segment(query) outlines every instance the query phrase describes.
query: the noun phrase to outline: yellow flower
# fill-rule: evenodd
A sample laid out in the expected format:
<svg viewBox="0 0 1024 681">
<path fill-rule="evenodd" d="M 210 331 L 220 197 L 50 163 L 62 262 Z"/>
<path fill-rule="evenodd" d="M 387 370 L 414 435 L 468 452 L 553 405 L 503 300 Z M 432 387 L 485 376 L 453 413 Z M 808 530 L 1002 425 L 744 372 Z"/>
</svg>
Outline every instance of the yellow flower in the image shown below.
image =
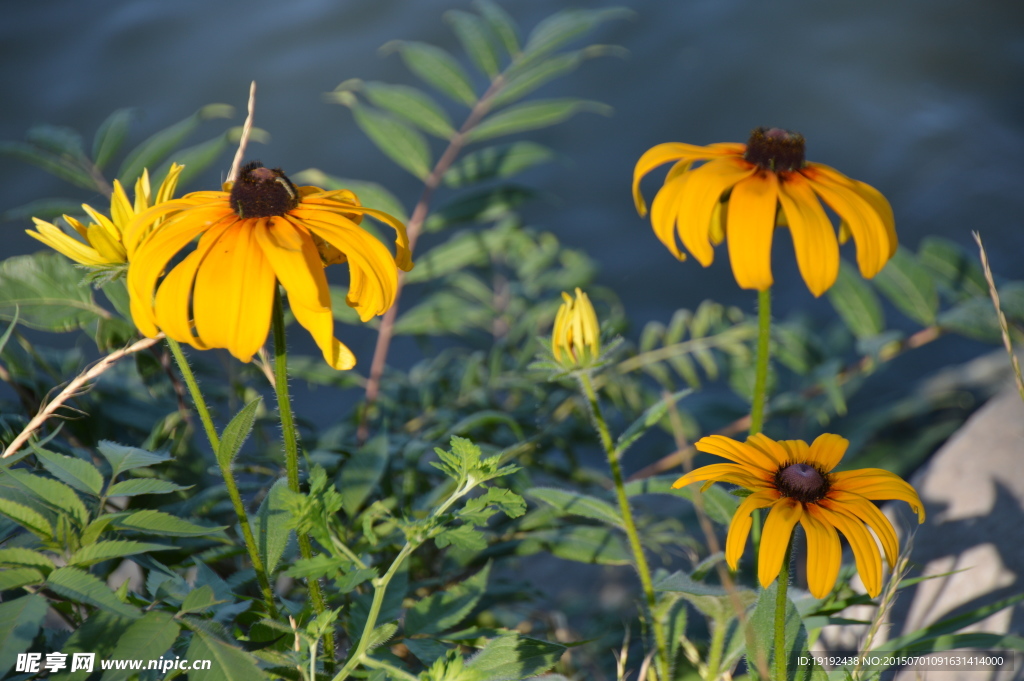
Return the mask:
<svg viewBox="0 0 1024 681">
<path fill-rule="evenodd" d="M 878 545 L 865 526 L 870 527 L 880 541 L 891 570 L 898 553 L 897 537 L 891 523 L 871 501 L 899 499 L 907 502 L 918 515 L 919 522 L 924 522 L 924 508 L 914 488 L 893 473 L 874 468 L 832 473 L 847 449 L 848 440 L 833 434 L 822 434 L 809 446 L 801 440 L 775 441 L 759 433 L 750 437 L 743 443 L 718 435 L 703 438 L 695 444 L 696 449 L 728 459 L 734 463 L 708 465 L 686 474 L 674 483 L 674 489 L 705 480 L 704 488 L 717 481 L 739 485 L 754 492 L 741 503 L 732 520 L 727 535 L 725 556 L 730 568 L 736 569 L 752 524 L 751 511 L 771 507 L 763 528 L 758 559 L 758 579 L 765 588 L 778 576 L 794 525 L 800 522 L 807 536 L 807 577 L 810 592 L 821 599 L 833 589 L 840 568 L 841 554 L 837 530 L 843 533 L 852 547 L 858 572 L 870 596 L 875 597 L 881 592 L 882 568 Z"/>
<path fill-rule="evenodd" d="M 568 293 L 562 292 L 564 301 L 557 312 L 552 335 L 552 352 L 556 360 L 567 367 L 576 367 L 590 363 L 600 355 L 600 336 L 598 320 L 594 309 L 587 295 L 577 286 L 575 300 Z"/>
<path fill-rule="evenodd" d="M 686 259 L 676 243 L 676 231 L 686 249 L 706 268 L 714 259 L 713 247 L 728 238 L 728 251 L 734 276 L 741 288 L 763 290 L 773 285 L 770 258 L 775 225 L 788 225 L 803 278 L 813 295 L 820 296 L 836 281 L 839 265 L 838 245 L 853 237 L 857 247 L 857 261 L 862 275 L 868 279 L 878 273 L 898 248 L 892 209 L 883 195 L 871 186 L 848 177 L 830 167 L 804 161 L 804 137 L 784 130 L 759 128 L 754 130 L 747 144 L 719 143 L 703 147 L 679 143 L 660 144 L 645 152 L 634 169 L 633 196 L 641 217 L 648 211 L 638 185 L 642 177 L 659 165 L 674 162 L 651 207 L 651 222 L 656 235 L 679 260 Z M 823 200 L 841 219 L 837 241 L 836 231 L 819 200 Z"/>
<path fill-rule="evenodd" d="M 127 241 L 139 244 L 129 267 L 128 282 L 133 320 L 143 333 L 152 338 L 160 329 L 172 338 L 200 349 L 225 348 L 241 361 L 250 361 L 265 341 L 270 327 L 274 290 L 278 280 L 287 291 L 290 306 L 298 322 L 311 333 L 330 367 L 347 370 L 355 365 L 355 355 L 334 337 L 331 298 L 323 268 L 327 262 L 349 262 L 350 280 L 347 301 L 364 321 L 389 309 L 397 291 L 397 269 L 411 270 L 411 257 L 404 225 L 389 214 L 360 206 L 349 191 L 327 191 L 311 186 L 297 187 L 278 169 L 271 170 L 254 161 L 243 168 L 237 181 L 221 190 L 196 192 L 154 207 L 138 216 L 128 229 Z M 364 214 L 372 215 L 393 227 L 397 232 L 395 257 L 381 242 L 356 224 L 352 217 Z M 198 245 L 157 283 L 171 259 L 198 236 Z M 147 235 L 146 225 L 160 217 L 164 221 Z M 318 250 L 318 244 L 335 248 L 332 252 Z"/>
<path fill-rule="evenodd" d="M 151 192 L 148 170 L 144 170 L 142 176 L 136 181 L 134 204 L 130 202 L 121 183 L 115 178 L 109 218 L 85 203 L 82 208 L 95 222 L 85 225 L 76 219 L 67 215 L 62 217 L 84 239 L 85 243 L 70 236 L 54 224 L 32 217 L 38 232 L 26 229 L 26 233 L 80 264 L 101 267 L 124 264 L 133 256 L 133 250 L 124 240 L 125 231 L 132 220 L 151 206 Z M 152 204 L 156 205 L 170 200 L 176 188 L 183 165 L 173 164 L 162 183 Z"/>
</svg>

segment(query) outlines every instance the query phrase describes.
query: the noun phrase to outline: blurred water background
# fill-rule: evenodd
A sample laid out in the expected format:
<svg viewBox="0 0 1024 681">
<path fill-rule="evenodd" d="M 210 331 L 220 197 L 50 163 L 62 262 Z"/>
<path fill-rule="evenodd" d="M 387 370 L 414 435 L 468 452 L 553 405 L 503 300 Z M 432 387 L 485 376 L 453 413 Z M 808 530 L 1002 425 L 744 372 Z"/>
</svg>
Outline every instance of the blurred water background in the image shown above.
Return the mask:
<svg viewBox="0 0 1024 681">
<path fill-rule="evenodd" d="M 633 209 L 629 188 L 634 163 L 647 148 L 664 141 L 743 141 L 756 125 L 787 127 L 807 136 L 809 157 L 880 188 L 894 206 L 901 243 L 915 248 L 924 235 L 941 234 L 973 248 L 969 230 L 982 230 L 996 273 L 1020 278 L 1024 232 L 1019 225 L 1024 201 L 1024 3 L 941 0 L 830 2 L 792 0 L 770 3 L 734 0 L 576 3 L 588 7 L 624 5 L 636 11 L 632 19 L 605 25 L 591 42 L 622 45 L 629 57 L 597 59 L 538 93 L 549 96 L 572 95 L 606 102 L 615 108 L 613 117 L 584 114 L 532 137 L 564 154 L 562 162 L 533 169 L 519 179 L 551 197 L 525 209 L 526 222 L 555 232 L 566 244 L 586 250 L 600 265 L 599 283 L 616 290 L 637 330 L 649 320 L 668 321 L 673 310 L 711 298 L 753 310 L 754 294 L 735 287 L 723 247 L 711 269 L 675 261 Z M 0 28 L 0 139 L 22 139 L 29 126 L 42 123 L 76 127 L 87 139 L 114 108 L 137 107 L 139 116 L 128 147 L 212 101 L 233 104 L 240 125 L 250 80 L 259 81 L 256 123 L 273 135 L 269 145 L 253 145 L 250 155 L 292 173 L 312 166 L 334 175 L 376 181 L 388 187 L 410 207 L 419 195 L 419 182 L 385 158 L 357 129 L 348 110 L 321 97 L 347 78 L 415 83 L 396 55 L 384 56 L 377 49 L 392 38 L 420 40 L 460 51 L 442 11 L 469 8 L 469 0 L 316 0 L 231 2 L 112 0 L 44 2 L 6 4 Z M 990 347 L 957 338 L 946 338 L 898 360 L 876 377 L 869 395 L 904 391 L 918 378 L 943 365 L 962 361 Z M 107 200 L 71 187 L 35 168 L 0 158 L 0 211 L 48 196 L 71 196 L 104 208 Z M 780 230 L 774 257 L 777 317 L 803 312 L 832 324 L 836 317 L 826 301 L 813 299 L 797 275 L 788 234 Z M 508 0 L 502 4 L 527 31 L 541 19 L 568 4 L 559 0 Z M 23 234 L 28 221 L 2 223 L 1 257 L 40 250 L 40 245 Z M 300 411 L 323 424 L 340 415 L 339 405 L 299 392 Z M 344 329 L 342 334 L 367 372 L 375 335 Z M 217 188 L 231 160 L 228 153 L 220 165 L 184 189 Z M 399 364 L 421 350 L 411 341 L 400 343 L 391 358 Z M 190 144 L 225 130 L 223 120 L 206 123 Z M 316 353 L 307 336 L 294 333 L 302 351 Z M 912 329 L 912 324 L 890 310 L 890 324 Z"/>
</svg>

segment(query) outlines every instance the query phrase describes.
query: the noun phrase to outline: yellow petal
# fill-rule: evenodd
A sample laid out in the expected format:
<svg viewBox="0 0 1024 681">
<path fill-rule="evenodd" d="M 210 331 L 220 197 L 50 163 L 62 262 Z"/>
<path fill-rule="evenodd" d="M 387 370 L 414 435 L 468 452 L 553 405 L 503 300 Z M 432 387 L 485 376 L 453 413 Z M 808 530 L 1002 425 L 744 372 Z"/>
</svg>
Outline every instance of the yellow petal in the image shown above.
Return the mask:
<svg viewBox="0 0 1024 681">
<path fill-rule="evenodd" d="M 84 244 L 70 236 L 54 225 L 37 218 L 32 218 L 38 231 L 25 230 L 27 234 L 67 257 L 81 264 L 87 265 L 98 266 L 109 264 L 96 250 Z"/>
<path fill-rule="evenodd" d="M 801 440 L 781 440 L 777 442 L 787 453 L 786 463 L 809 463 L 809 448 L 806 442 Z"/>
<path fill-rule="evenodd" d="M 348 203 L 344 201 L 345 196 L 352 194 L 346 190 L 339 190 L 318 195 L 313 195 L 303 198 L 299 208 L 289 211 L 289 215 L 299 219 L 325 219 L 321 213 L 327 212 L 340 215 L 346 223 L 358 228 L 358 224 L 353 221 L 349 214 L 368 215 L 392 227 L 396 232 L 394 261 L 402 271 L 410 271 L 413 266 L 409 241 L 405 225 L 398 219 L 385 212 L 363 206 Z"/>
<path fill-rule="evenodd" d="M 830 523 L 822 521 L 817 517 L 818 511 L 814 504 L 809 504 L 800 520 L 807 538 L 807 577 L 809 590 L 815 598 L 824 598 L 834 587 L 841 565 L 841 548 L 836 530 Z"/>
<path fill-rule="evenodd" d="M 733 187 L 728 204 L 728 250 L 732 269 L 737 282 L 741 288 L 748 289 L 765 290 L 772 285 L 771 252 L 778 201 L 778 181 L 775 173 L 758 172 L 739 182 Z"/>
<path fill-rule="evenodd" d="M 819 505 L 819 518 L 837 528 L 848 540 L 854 553 L 857 570 L 869 595 L 874 598 L 881 592 L 882 580 L 882 571 L 881 556 L 877 545 L 874 539 L 868 532 L 863 523 L 844 514 L 832 511 Z"/>
<path fill-rule="evenodd" d="M 738 569 L 738 563 L 743 552 L 752 523 L 751 515 L 754 510 L 772 505 L 779 497 L 778 493 L 771 491 L 760 491 L 750 495 L 740 504 L 730 523 L 726 541 L 725 558 L 732 571 Z"/>
<path fill-rule="evenodd" d="M 713 464 L 698 468 L 683 476 L 674 482 L 672 487 L 678 489 L 693 483 L 702 481 L 719 482 L 725 482 L 742 486 L 749 489 L 762 489 L 766 487 L 766 483 L 754 476 L 745 468 L 736 464 Z"/>
<path fill-rule="evenodd" d="M 641 217 L 646 214 L 646 205 L 638 187 L 642 177 L 655 168 L 668 162 L 676 160 L 697 161 L 724 155 L 741 155 L 746 145 L 730 144 L 717 144 L 704 147 L 681 143 L 663 143 L 651 148 L 641 156 L 634 169 L 632 191 L 636 208 Z"/>
<path fill-rule="evenodd" d="M 899 550 L 897 537 L 894 528 L 890 522 L 873 503 L 862 496 L 851 492 L 832 490 L 826 499 L 818 502 L 832 510 L 845 513 L 867 524 L 875 533 L 882 545 L 887 562 L 891 569 L 895 564 Z"/>
<path fill-rule="evenodd" d="M 768 454 L 746 443 L 742 443 L 722 435 L 711 435 L 703 438 L 695 443 L 694 447 L 699 451 L 719 456 L 751 469 L 750 473 L 761 475 L 768 474 L 773 475 L 781 462 L 775 460 Z"/>
<path fill-rule="evenodd" d="M 834 283 L 838 275 L 839 263 L 838 243 L 834 229 L 812 189 L 808 180 L 798 173 L 789 173 L 780 186 L 780 203 L 787 219 L 794 244 L 798 264 L 802 277 L 813 295 L 820 296 Z"/>
<path fill-rule="evenodd" d="M 791 463 L 789 460 L 789 452 L 785 449 L 777 442 L 760 433 L 748 436 L 745 444 L 759 451 L 773 462 L 776 469 L 787 463 Z"/>
<path fill-rule="evenodd" d="M 118 240 L 111 237 L 108 231 L 101 226 L 97 225 L 93 225 L 88 229 L 87 236 L 90 243 L 105 261 L 112 264 L 127 262 L 127 256 L 123 244 Z"/>
<path fill-rule="evenodd" d="M 807 462 L 814 464 L 823 472 L 830 472 L 840 462 L 848 447 L 850 441 L 838 435 L 826 433 L 818 436 L 811 445 Z"/>
<path fill-rule="evenodd" d="M 113 180 L 113 191 L 111 199 L 111 218 L 113 223 L 117 229 L 118 237 L 130 222 L 134 215 L 132 204 L 129 200 L 124 188 L 118 179 Z"/>
<path fill-rule="evenodd" d="M 923 523 L 925 519 L 925 510 L 917 493 L 911 485 L 891 472 L 876 468 L 869 468 L 830 474 L 833 489 L 854 492 L 872 501 L 891 500 L 905 500 L 918 515 L 919 523 Z"/>
<path fill-rule="evenodd" d="M 705 267 L 713 262 L 713 250 L 710 240 L 710 229 L 712 214 L 723 193 L 737 183 L 753 174 L 757 167 L 738 158 L 721 158 L 709 162 L 686 174 L 680 181 L 684 182 L 677 204 L 677 219 L 679 236 L 687 250 Z"/>
<path fill-rule="evenodd" d="M 790 540 L 793 528 L 803 514 L 803 505 L 794 499 L 784 497 L 775 502 L 767 518 L 763 529 L 758 560 L 758 580 L 765 589 L 778 577 Z"/>
<path fill-rule="evenodd" d="M 678 216 L 678 201 L 689 175 L 685 174 L 667 181 L 664 185 L 656 194 L 651 211 L 651 224 L 656 236 L 670 251 L 678 260 L 685 260 L 686 256 L 679 248 L 676 237 L 676 223 Z"/>
<path fill-rule="evenodd" d="M 873 210 L 882 220 L 889 246 L 889 257 L 894 254 L 898 245 L 898 239 L 896 231 L 893 211 L 889 202 L 882 193 L 872 186 L 858 180 L 851 178 L 836 170 L 826 165 L 814 163 L 808 163 L 804 170 L 819 173 L 817 177 L 824 176 L 835 183 L 848 186 L 870 204 Z"/>
<path fill-rule="evenodd" d="M 181 173 L 185 166 L 177 163 L 172 163 L 167 175 L 162 182 L 160 187 L 154 200 L 154 204 L 162 203 L 171 200 L 176 189 Z"/>
<path fill-rule="evenodd" d="M 134 213 L 140 213 L 149 208 L 150 204 L 151 187 L 148 169 L 144 168 L 142 173 L 136 182 L 135 187 Z"/>
</svg>

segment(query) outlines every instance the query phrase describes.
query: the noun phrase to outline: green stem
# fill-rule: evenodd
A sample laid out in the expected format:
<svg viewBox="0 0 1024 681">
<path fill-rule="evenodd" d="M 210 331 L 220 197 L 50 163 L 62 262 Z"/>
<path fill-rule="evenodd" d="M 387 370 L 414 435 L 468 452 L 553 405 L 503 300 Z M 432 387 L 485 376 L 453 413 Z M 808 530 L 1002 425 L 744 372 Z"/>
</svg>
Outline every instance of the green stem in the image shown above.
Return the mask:
<svg viewBox="0 0 1024 681">
<path fill-rule="evenodd" d="M 216 458 L 231 502 L 238 519 L 244 542 L 270 617 L 276 619 L 278 615 L 273 593 L 265 567 L 262 562 L 243 501 L 229 461 L 218 455 L 220 440 L 212 421 L 209 410 L 190 367 L 179 343 L 168 337 L 166 340 L 182 375 L 204 427 L 208 440 Z"/>
<path fill-rule="evenodd" d="M 758 292 L 758 335 L 755 383 L 751 413 L 750 435 L 760 433 L 763 427 L 767 388 L 767 382 L 770 353 L 771 297 L 771 290 L 769 288 Z"/>
<path fill-rule="evenodd" d="M 787 653 L 785 635 L 786 612 L 788 600 L 787 596 L 789 576 L 789 571 L 792 549 L 792 539 L 790 539 L 777 581 L 777 590 L 774 622 L 775 634 L 774 646 L 775 658 L 775 681 L 787 681 Z"/>
<path fill-rule="evenodd" d="M 272 322 L 274 341 L 274 381 L 285 451 L 288 486 L 293 493 L 300 493 L 298 461 L 299 457 L 297 435 L 289 395 L 287 368 L 287 353 L 282 300 L 279 286 L 275 286 Z M 319 581 L 311 578 L 308 582 L 309 593 L 315 612 L 319 615 L 327 610 Z M 325 633 L 323 643 L 328 669 L 333 669 L 335 654 L 335 644 L 333 630 Z M 297 533 L 299 547 L 302 558 L 307 560 L 313 557 L 312 543 L 309 536 L 303 533 Z"/>
<path fill-rule="evenodd" d="M 709 647 L 709 652 L 707 672 L 707 680 L 712 681 L 718 679 L 724 649 L 726 633 L 729 622 L 728 618 L 718 618 L 713 621 L 712 626 L 712 636 Z"/>
<path fill-rule="evenodd" d="M 638 534 L 627 495 L 624 488 L 624 481 L 619 460 L 619 453 L 616 449 L 588 373 L 580 371 L 579 378 L 582 389 L 588 401 L 592 417 L 605 451 L 612 474 L 620 511 L 646 601 L 653 631 L 657 653 L 659 678 L 663 681 L 670 681 L 671 677 L 669 666 L 667 642 L 663 624 L 657 616 L 655 611 L 656 599 L 649 567 Z"/>
</svg>

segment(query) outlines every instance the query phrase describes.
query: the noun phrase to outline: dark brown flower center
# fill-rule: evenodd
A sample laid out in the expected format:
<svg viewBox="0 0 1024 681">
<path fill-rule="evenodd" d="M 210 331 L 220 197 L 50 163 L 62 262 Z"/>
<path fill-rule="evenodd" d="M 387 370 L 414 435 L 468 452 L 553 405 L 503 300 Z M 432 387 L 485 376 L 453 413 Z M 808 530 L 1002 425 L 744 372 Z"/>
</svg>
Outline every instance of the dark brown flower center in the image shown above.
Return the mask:
<svg viewBox="0 0 1024 681">
<path fill-rule="evenodd" d="M 805 503 L 809 503 L 818 501 L 826 496 L 830 486 L 827 476 L 811 465 L 804 463 L 796 463 L 780 468 L 775 475 L 775 487 L 784 495 Z"/>
<path fill-rule="evenodd" d="M 242 167 L 230 193 L 230 206 L 240 218 L 256 218 L 282 215 L 298 206 L 300 201 L 299 193 L 296 187 L 279 168 L 271 169 L 264 167 L 260 161 L 253 161 Z"/>
<path fill-rule="evenodd" d="M 802 135 L 778 128 L 769 129 L 761 127 L 754 130 L 751 134 L 744 157 L 747 161 L 756 164 L 762 169 L 775 172 L 798 170 L 804 166 L 805 160 L 805 141 Z"/>
</svg>

